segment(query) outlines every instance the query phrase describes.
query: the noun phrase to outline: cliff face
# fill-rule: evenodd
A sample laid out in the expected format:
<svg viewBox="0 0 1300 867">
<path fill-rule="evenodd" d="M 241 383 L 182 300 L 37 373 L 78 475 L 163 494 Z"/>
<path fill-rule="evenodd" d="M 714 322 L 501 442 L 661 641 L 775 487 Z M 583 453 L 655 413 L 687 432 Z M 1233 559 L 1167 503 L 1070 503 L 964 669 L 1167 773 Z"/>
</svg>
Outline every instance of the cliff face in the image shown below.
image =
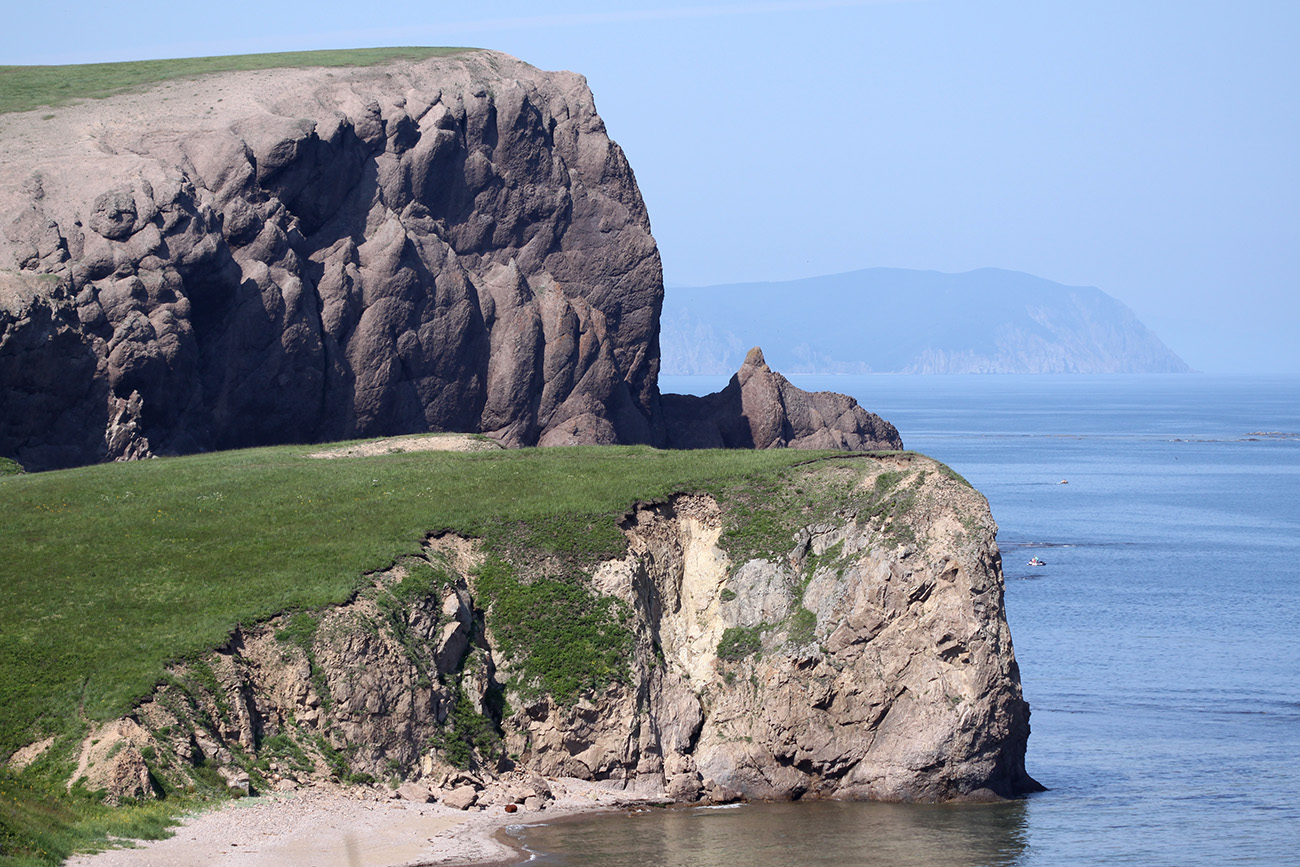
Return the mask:
<svg viewBox="0 0 1300 867">
<path fill-rule="evenodd" d="M 495 803 L 546 797 L 543 777 L 574 776 L 645 795 L 682 801 L 813 797 L 929 801 L 1006 797 L 1038 788 L 1023 768 L 1029 721 L 1006 622 L 996 530 L 982 497 L 939 463 L 905 454 L 818 462 L 799 468 L 788 482 L 816 494 L 824 509 L 795 516 L 777 551 L 746 550 L 746 504 L 692 493 L 632 509 L 622 523 L 629 547 L 623 558 L 589 565 L 575 581 L 590 598 L 566 590 L 563 611 L 605 611 L 623 664 L 582 663 L 569 695 L 547 689 L 537 661 L 588 652 L 595 632 L 531 614 L 523 620 L 491 576 L 504 570 L 467 539 L 431 538 L 425 558 L 396 566 L 350 604 L 315 615 L 297 614 L 242 633 L 212 658 L 185 666 L 131 717 L 90 732 L 77 775 L 119 797 L 150 795 L 154 779 L 182 784 L 203 761 L 240 787 L 286 788 L 317 777 L 386 781 L 412 797 Z M 572 571 L 520 550 L 509 563 L 531 587 Z M 519 629 L 547 632 L 547 642 L 528 650 L 515 639 Z"/>
<path fill-rule="evenodd" d="M 662 271 L 645 209 L 622 151 L 607 137 L 583 78 L 570 73 L 545 73 L 493 52 L 473 51 L 450 57 L 343 70 L 291 69 L 213 75 L 65 108 L 0 115 L 0 430 L 0 452 L 37 469 L 160 453 L 434 430 L 488 431 L 506 444 L 658 442 L 663 438 L 656 387 Z"/>
</svg>

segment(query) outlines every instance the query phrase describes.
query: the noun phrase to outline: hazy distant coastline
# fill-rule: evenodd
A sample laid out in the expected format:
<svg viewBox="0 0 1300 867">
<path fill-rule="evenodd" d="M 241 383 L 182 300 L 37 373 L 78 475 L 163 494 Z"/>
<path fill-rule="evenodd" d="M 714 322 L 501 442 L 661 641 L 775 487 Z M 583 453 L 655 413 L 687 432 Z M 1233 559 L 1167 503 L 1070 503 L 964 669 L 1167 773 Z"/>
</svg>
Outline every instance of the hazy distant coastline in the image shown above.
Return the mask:
<svg viewBox="0 0 1300 867">
<path fill-rule="evenodd" d="M 735 372 L 751 346 L 762 345 L 771 366 L 789 374 L 944 373 L 1184 373 L 1192 370 L 1121 302 L 1097 288 L 1068 286 L 1020 272 L 989 268 L 962 273 L 879 268 L 791 281 L 666 289 L 661 325 L 662 372 L 666 375 L 714 375 Z"/>
</svg>

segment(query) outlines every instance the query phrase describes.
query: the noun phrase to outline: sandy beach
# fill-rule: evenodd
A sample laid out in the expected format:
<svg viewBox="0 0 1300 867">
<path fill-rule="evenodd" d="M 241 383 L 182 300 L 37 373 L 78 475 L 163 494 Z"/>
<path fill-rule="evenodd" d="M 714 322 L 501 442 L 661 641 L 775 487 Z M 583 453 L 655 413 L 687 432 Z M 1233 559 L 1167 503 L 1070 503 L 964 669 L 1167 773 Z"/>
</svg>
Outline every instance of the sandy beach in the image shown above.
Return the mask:
<svg viewBox="0 0 1300 867">
<path fill-rule="evenodd" d="M 502 805 L 466 812 L 435 803 L 421 804 L 391 798 L 383 790 L 318 786 L 293 792 L 236 800 L 185 818 L 173 837 L 91 855 L 74 856 L 65 863 L 71 867 L 394 867 L 425 865 L 501 865 L 519 863 L 528 857 L 497 840 L 497 831 L 508 825 L 543 821 L 593 811 L 616 809 L 643 802 L 623 792 L 612 792 L 592 783 L 568 779 L 550 781 L 556 798 L 542 810 L 507 813 Z"/>
</svg>

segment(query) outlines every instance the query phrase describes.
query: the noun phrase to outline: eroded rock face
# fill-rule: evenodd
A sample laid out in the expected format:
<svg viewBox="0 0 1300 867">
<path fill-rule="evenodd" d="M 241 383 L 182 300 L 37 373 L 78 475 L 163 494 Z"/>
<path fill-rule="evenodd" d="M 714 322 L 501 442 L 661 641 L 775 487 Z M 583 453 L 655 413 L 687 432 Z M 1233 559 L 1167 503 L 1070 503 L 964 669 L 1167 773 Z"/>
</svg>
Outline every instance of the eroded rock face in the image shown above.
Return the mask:
<svg viewBox="0 0 1300 867">
<path fill-rule="evenodd" d="M 291 69 L 216 75 L 56 110 L 0 115 L 0 140 L 17 143 L 0 154 L 0 452 L 36 469 L 173 452 L 433 430 L 487 431 L 507 445 L 661 441 L 656 388 L 662 272 L 644 206 L 622 151 L 607 136 L 584 79 L 572 73 L 545 73 L 497 52 L 472 51 L 451 57 L 344 70 Z"/>
<path fill-rule="evenodd" d="M 904 446 L 895 426 L 865 410 L 851 397 L 833 392 L 808 392 L 798 388 L 767 366 L 760 348 L 756 347 L 749 352 L 742 367 L 722 391 L 702 397 L 668 394 L 661 399 L 669 448 L 759 448 L 841 449 L 850 451 L 899 450 Z"/>
<path fill-rule="evenodd" d="M 679 801 L 814 798 L 930 801 L 996 799 L 1038 789 L 1023 766 L 1030 725 L 1005 615 L 996 530 L 983 497 L 941 465 L 919 455 L 846 457 L 802 466 L 790 481 L 828 504 L 770 552 L 735 557 L 720 547 L 734 516 L 710 496 L 686 494 L 632 510 L 624 520 L 627 556 L 595 566 L 586 580 L 590 591 L 622 599 L 632 648 L 625 677 L 562 702 L 517 679 L 521 660 L 503 658 L 494 643 L 494 608 L 474 593 L 478 546 L 449 536 L 431 540 L 427 562 L 396 567 L 348 605 L 326 611 L 308 628 L 288 617 L 240 634 L 201 668 L 183 669 L 118 730 L 130 731 L 133 750 L 157 756 L 154 773 L 179 776 L 199 760 L 253 775 L 254 788 L 329 776 L 355 780 L 419 781 L 446 802 L 522 803 L 545 795 L 542 777 L 577 777 L 645 796 Z M 504 740 L 488 750 L 475 746 L 483 734 Z M 424 581 L 420 593 L 403 589 L 405 581 Z"/>
<path fill-rule="evenodd" d="M 0 153 L 0 453 L 34 469 L 218 449 L 435 431 L 485 432 L 507 446 L 636 443 L 675 447 L 900 449 L 897 431 L 844 396 L 800 391 L 767 367 L 756 349 L 725 391 L 702 398 L 658 394 L 662 274 L 644 205 L 623 152 L 607 136 L 584 80 L 573 73 L 545 73 L 500 53 L 469 51 L 452 57 L 344 70 L 287 69 L 212 75 L 55 110 L 0 115 Z"/>
<path fill-rule="evenodd" d="M 111 722 L 94 728 L 83 744 L 78 760 L 77 768 L 69 782 L 69 787 L 79 782 L 89 791 L 103 791 L 106 804 L 116 805 L 127 799 L 150 799 L 158 794 L 142 752 L 152 744 L 153 735 L 136 721 L 128 718 Z"/>
<path fill-rule="evenodd" d="M 725 519 L 710 498 L 686 497 L 636 511 L 626 524 L 631 546 L 628 562 L 601 583 L 638 611 L 641 668 L 634 688 L 615 687 L 588 709 L 533 708 L 513 721 L 521 727 L 516 744 L 545 773 L 624 779 L 634 786 L 648 775 L 678 800 L 695 800 L 705 791 L 723 790 L 758 799 L 814 797 L 915 801 L 1008 797 L 1038 788 L 1023 769 L 1029 724 L 1003 608 L 1000 560 L 984 498 L 927 459 L 902 455 L 836 471 L 859 491 L 872 490 L 907 508 L 881 515 L 858 513 L 803 528 L 785 555 L 736 563 L 717 547 Z"/>
</svg>

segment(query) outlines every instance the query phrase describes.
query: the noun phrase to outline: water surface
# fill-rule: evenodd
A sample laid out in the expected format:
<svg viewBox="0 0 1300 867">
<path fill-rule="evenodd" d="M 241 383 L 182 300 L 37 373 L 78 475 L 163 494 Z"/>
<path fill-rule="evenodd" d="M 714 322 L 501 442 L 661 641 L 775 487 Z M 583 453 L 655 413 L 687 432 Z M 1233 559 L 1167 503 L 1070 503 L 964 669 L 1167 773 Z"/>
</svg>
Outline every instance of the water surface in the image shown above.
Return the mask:
<svg viewBox="0 0 1300 867">
<path fill-rule="evenodd" d="M 728 810 L 667 810 L 587 818 L 518 832 L 542 863 L 573 865 L 915 865 L 1300 864 L 1300 426 L 1300 379 L 1191 376 L 962 376 L 790 377 L 801 388 L 844 391 L 898 426 L 906 446 L 947 462 L 987 496 L 1000 527 L 1010 624 L 1032 717 L 1027 769 L 1051 790 L 1014 804 L 985 807 L 825 804 L 748 805 Z M 665 377 L 664 391 L 706 393 L 726 384 L 724 377 Z M 1035 554 L 1046 566 L 1026 565 Z"/>
</svg>

